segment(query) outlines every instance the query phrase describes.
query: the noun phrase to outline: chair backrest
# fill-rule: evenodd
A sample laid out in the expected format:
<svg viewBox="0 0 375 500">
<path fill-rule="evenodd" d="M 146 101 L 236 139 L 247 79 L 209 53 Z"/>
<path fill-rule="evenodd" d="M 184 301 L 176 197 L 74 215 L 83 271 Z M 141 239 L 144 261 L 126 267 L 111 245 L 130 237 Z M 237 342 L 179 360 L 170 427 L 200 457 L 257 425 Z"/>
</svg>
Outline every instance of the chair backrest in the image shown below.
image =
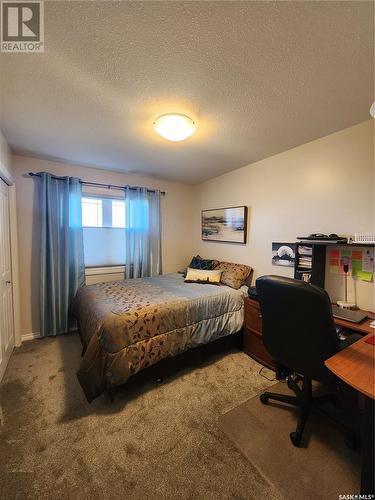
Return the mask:
<svg viewBox="0 0 375 500">
<path fill-rule="evenodd" d="M 263 341 L 266 348 L 276 361 L 290 369 L 316 380 L 326 380 L 332 379 L 332 375 L 324 365 L 324 361 L 337 352 L 339 343 L 334 324 L 329 296 L 323 289 L 299 280 L 278 276 L 261 276 L 256 281 L 256 287 L 260 303 L 262 318 Z"/>
</svg>

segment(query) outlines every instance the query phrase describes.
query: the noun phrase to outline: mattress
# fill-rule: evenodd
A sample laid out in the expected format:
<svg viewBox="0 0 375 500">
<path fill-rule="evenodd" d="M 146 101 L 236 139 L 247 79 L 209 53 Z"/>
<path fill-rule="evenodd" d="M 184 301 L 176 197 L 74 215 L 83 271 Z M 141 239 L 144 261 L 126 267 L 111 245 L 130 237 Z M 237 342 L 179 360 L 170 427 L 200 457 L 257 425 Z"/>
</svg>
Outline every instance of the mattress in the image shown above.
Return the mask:
<svg viewBox="0 0 375 500">
<path fill-rule="evenodd" d="M 80 287 L 72 306 L 72 312 L 78 321 L 84 349 L 84 353 L 78 377 L 88 400 L 91 401 L 105 390 L 125 383 L 130 376 L 168 357 L 174 356 L 194 347 L 211 342 L 221 337 L 238 332 L 242 328 L 244 315 L 243 298 L 247 292 L 247 287 L 236 290 L 224 285 L 185 283 L 181 274 L 171 274 L 153 277 L 102 283 Z"/>
</svg>

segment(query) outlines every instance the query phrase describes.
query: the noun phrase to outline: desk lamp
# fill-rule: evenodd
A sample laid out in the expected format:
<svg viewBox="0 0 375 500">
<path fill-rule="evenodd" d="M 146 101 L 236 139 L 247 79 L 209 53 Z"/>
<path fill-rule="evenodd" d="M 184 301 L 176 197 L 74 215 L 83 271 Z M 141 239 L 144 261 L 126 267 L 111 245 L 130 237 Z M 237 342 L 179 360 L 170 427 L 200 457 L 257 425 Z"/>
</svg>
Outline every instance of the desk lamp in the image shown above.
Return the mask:
<svg viewBox="0 0 375 500">
<path fill-rule="evenodd" d="M 348 302 L 348 296 L 347 298 L 348 292 L 347 281 L 348 277 L 349 267 L 349 258 L 347 257 L 343 257 L 342 259 L 343 269 L 345 277 L 345 300 L 343 301 L 337 301 L 337 305 L 342 308 L 345 309 L 352 309 L 356 307 L 356 304 L 352 302 Z"/>
</svg>

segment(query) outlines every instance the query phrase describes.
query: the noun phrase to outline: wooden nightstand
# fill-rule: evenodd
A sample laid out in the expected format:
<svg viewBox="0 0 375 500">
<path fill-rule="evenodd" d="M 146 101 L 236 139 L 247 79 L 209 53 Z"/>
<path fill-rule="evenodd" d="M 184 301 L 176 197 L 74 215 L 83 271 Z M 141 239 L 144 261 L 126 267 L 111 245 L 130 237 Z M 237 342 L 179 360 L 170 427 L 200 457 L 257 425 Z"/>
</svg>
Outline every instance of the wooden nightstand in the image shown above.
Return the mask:
<svg viewBox="0 0 375 500">
<path fill-rule="evenodd" d="M 269 368 L 275 369 L 276 365 L 273 361 L 271 356 L 263 345 L 262 336 L 262 322 L 259 304 L 259 301 L 244 297 L 244 328 L 243 351 L 260 363 Z"/>
</svg>

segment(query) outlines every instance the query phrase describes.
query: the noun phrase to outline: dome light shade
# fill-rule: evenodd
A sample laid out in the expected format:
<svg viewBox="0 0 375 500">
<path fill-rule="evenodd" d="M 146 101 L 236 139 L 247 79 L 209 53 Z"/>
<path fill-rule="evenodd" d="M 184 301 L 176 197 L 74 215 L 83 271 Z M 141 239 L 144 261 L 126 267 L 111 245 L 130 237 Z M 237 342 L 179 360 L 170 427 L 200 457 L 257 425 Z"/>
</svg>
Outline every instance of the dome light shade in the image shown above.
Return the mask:
<svg viewBox="0 0 375 500">
<path fill-rule="evenodd" d="M 157 118 L 154 123 L 154 128 L 157 133 L 166 139 L 170 141 L 182 141 L 188 138 L 194 133 L 196 129 L 196 125 L 194 121 L 189 117 L 185 115 L 181 114 L 164 114 Z"/>
<path fill-rule="evenodd" d="M 371 118 L 375 118 L 375 102 L 373 102 L 371 107 L 370 110 L 370 115 L 373 117 Z"/>
</svg>

